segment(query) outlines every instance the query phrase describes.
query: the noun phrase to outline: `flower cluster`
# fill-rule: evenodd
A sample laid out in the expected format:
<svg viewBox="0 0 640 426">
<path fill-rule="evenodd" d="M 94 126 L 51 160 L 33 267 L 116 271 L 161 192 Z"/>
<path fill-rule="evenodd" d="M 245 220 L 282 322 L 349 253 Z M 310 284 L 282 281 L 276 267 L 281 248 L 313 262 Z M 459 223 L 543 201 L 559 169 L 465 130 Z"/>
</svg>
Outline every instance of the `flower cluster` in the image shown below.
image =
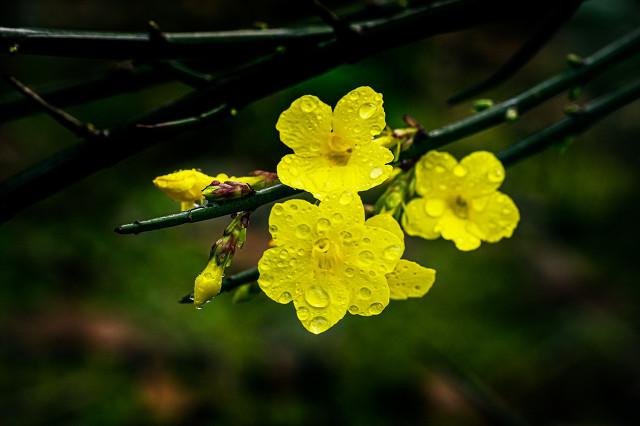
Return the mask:
<svg viewBox="0 0 640 426">
<path fill-rule="evenodd" d="M 339 321 L 348 310 L 349 314 L 367 316 L 380 314 L 388 304 L 390 298 L 403 299 L 422 296 L 429 290 L 435 278 L 435 271 L 401 259 L 404 249 L 404 236 L 397 222 L 389 214 L 377 215 L 365 221 L 364 209 L 360 197 L 352 193 L 345 192 L 328 196 L 317 206 L 302 200 L 291 200 L 274 205 L 269 220 L 269 227 L 275 246 L 264 253 L 258 265 L 260 276 L 258 283 L 266 295 L 277 302 L 285 304 L 293 301 L 299 319 L 305 328 L 315 334 L 322 333 Z"/>
<path fill-rule="evenodd" d="M 477 249 L 482 241 L 496 242 L 505 237 L 510 237 L 519 220 L 519 211 L 509 196 L 498 191 L 505 177 L 505 170 L 499 160 L 491 153 L 482 151 L 472 153 L 458 162 L 450 154 L 432 151 L 421 158 L 415 168 L 416 179 L 415 190 L 421 197 L 413 200 L 406 205 L 402 221 L 404 229 L 408 234 L 430 239 L 441 237 L 453 241 L 459 250 L 466 251 Z"/>
<path fill-rule="evenodd" d="M 428 239 L 443 238 L 454 242 L 459 251 L 477 250 L 482 241 L 493 242 L 511 236 L 519 220 L 519 211 L 511 198 L 498 190 L 505 177 L 504 167 L 492 153 L 482 151 L 472 153 L 459 162 L 448 153 L 431 151 L 418 160 L 414 169 L 402 170 L 391 165 L 424 129 L 413 119 L 405 116 L 408 128 L 392 130 L 386 127 L 382 96 L 369 87 L 359 87 L 340 99 L 334 109 L 313 95 L 302 96 L 280 115 L 276 125 L 281 141 L 295 152 L 283 157 L 277 167 L 278 174 L 258 171 L 247 177 L 209 176 L 197 170 L 183 170 L 156 178 L 153 183 L 186 210 L 200 204 L 245 197 L 278 179 L 285 185 L 309 192 L 318 200 L 315 204 L 299 199 L 276 203 L 270 212 L 269 225 L 272 241 L 258 263 L 258 287 L 271 299 L 282 304 L 292 303 L 303 326 L 314 335 L 328 330 L 347 314 L 371 316 L 381 314 L 391 301 L 423 297 L 434 283 L 436 271 L 402 258 L 405 249 L 403 232 Z M 209 263 L 195 281 L 193 302 L 199 308 L 221 291 L 224 273 L 237 249 L 244 244 L 250 212 L 239 212 L 212 248 Z M 391 182 L 368 213 L 378 213 L 367 218 L 359 193 L 386 182 Z M 236 294 L 238 300 L 249 299 L 254 291 L 248 286 Z"/>
</svg>

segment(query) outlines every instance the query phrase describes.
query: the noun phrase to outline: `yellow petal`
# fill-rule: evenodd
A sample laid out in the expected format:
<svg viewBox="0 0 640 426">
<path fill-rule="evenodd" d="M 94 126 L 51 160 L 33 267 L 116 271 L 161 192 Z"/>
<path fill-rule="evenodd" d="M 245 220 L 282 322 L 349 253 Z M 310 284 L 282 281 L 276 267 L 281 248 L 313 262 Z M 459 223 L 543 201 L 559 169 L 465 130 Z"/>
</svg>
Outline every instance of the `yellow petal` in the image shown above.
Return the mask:
<svg viewBox="0 0 640 426">
<path fill-rule="evenodd" d="M 281 113 L 275 128 L 279 131 L 281 141 L 299 154 L 318 152 L 327 145 L 331 134 L 331 128 L 332 114 L 331 107 L 327 105 L 315 96 L 309 95 L 305 95 L 295 100 L 288 109 Z"/>
<path fill-rule="evenodd" d="M 438 223 L 435 229 L 439 231 L 443 238 L 453 241 L 458 249 L 462 251 L 469 251 L 477 249 L 480 245 L 481 241 L 477 234 L 473 232 L 472 222 L 458 217 L 450 211 L 446 211 Z"/>
<path fill-rule="evenodd" d="M 430 207 L 429 212 L 432 214 L 427 214 L 427 201 L 423 198 L 416 198 L 408 203 L 405 207 L 402 219 L 402 226 L 408 235 L 417 236 L 427 239 L 435 239 L 439 237 L 440 233 L 436 228 L 440 219 L 444 213 L 445 206 L 440 213 L 439 206 L 432 201 L 429 203 Z M 445 204 L 444 200 L 440 200 L 443 207 Z"/>
<path fill-rule="evenodd" d="M 349 307 L 349 313 L 355 315 L 368 316 L 380 314 L 388 304 L 390 292 L 385 276 L 381 274 L 371 275 L 366 271 L 356 271 L 352 274 L 351 272 L 345 272 L 347 276 L 350 290 Z"/>
<path fill-rule="evenodd" d="M 269 218 L 269 230 L 276 245 L 286 244 L 295 247 L 296 252 L 303 250 L 307 255 L 315 236 L 315 229 L 319 213 L 319 208 L 306 201 L 297 199 L 288 200 L 283 203 L 276 203 L 271 210 Z"/>
<path fill-rule="evenodd" d="M 373 137 L 381 133 L 385 126 L 385 113 L 383 107 L 383 102 L 382 95 L 376 92 L 371 88 L 367 86 L 363 86 L 353 90 L 339 100 L 335 108 L 333 116 L 333 132 L 342 138 L 352 140 L 356 143 L 360 143 L 366 141 L 371 141 Z"/>
<path fill-rule="evenodd" d="M 472 200 L 469 212 L 469 221 L 477 227 L 479 237 L 483 240 L 489 242 L 496 242 L 505 237 L 511 236 L 519 221 L 520 215 L 517 207 L 511 198 L 505 194 L 497 191 L 492 194 L 485 197 Z"/>
<path fill-rule="evenodd" d="M 370 143 L 363 147 L 355 147 L 348 162 L 344 164 L 336 164 L 327 156 L 305 156 L 293 154 L 285 155 L 277 166 L 277 171 L 280 181 L 286 185 L 295 188 L 304 190 L 311 193 L 318 199 L 322 200 L 329 194 L 347 192 L 360 192 L 381 184 L 388 178 L 392 171 L 392 167 L 385 164 L 393 160 L 393 156 L 388 149 Z"/>
<path fill-rule="evenodd" d="M 392 233 L 381 228 L 366 226 L 362 235 L 361 239 L 352 245 L 343 247 L 343 258 L 346 265 L 356 270 L 360 270 L 375 275 L 383 275 L 392 271 L 404 252 L 404 242 Z"/>
<path fill-rule="evenodd" d="M 402 241 L 404 241 L 404 234 L 400 226 L 397 221 L 393 218 L 392 214 L 386 213 L 382 213 L 374 216 L 366 220 L 366 225 L 381 228 L 386 230 L 392 233 Z"/>
<path fill-rule="evenodd" d="M 463 158 L 457 168 L 454 168 L 454 173 L 461 176 L 464 180 L 464 192 L 466 196 L 475 197 L 488 195 L 498 189 L 502 183 L 505 177 L 505 169 L 501 163 L 494 154 L 486 151 L 477 151 Z"/>
<path fill-rule="evenodd" d="M 294 300 L 294 304 L 298 318 L 304 327 L 309 331 L 315 334 L 321 333 L 327 330 L 343 318 L 347 310 L 348 302 L 348 292 L 344 284 L 334 274 L 327 274 L 326 276 L 320 277 L 316 277 L 315 279 L 301 282 L 297 285 L 299 290 Z"/>
<path fill-rule="evenodd" d="M 297 286 L 313 279 L 313 272 L 310 268 L 310 264 L 297 257 L 294 248 L 287 246 L 280 246 L 266 250 L 258 263 L 259 276 L 258 283 L 263 292 L 270 298 L 279 303 L 285 304 L 290 302 L 296 296 Z"/>
<path fill-rule="evenodd" d="M 190 170 L 183 170 L 155 178 L 153 182 L 155 186 L 161 190 L 173 200 L 179 202 L 189 202 L 193 203 L 202 199 L 202 189 L 209 185 L 214 178 L 194 169 Z"/>
<path fill-rule="evenodd" d="M 361 198 L 357 193 L 347 192 L 336 192 L 326 197 L 319 205 L 319 222 L 320 228 L 326 229 L 331 228 L 335 230 L 346 228 L 352 228 L 358 225 L 364 224 L 365 217 L 364 208 Z"/>
<path fill-rule="evenodd" d="M 204 270 L 199 274 L 195 281 L 194 290 L 194 304 L 196 307 L 200 307 L 220 292 L 224 270 L 223 267 L 217 264 L 215 258 L 211 258 Z"/>
<path fill-rule="evenodd" d="M 435 279 L 436 271 L 430 268 L 426 268 L 414 262 L 405 259 L 401 259 L 394 270 L 390 273 L 386 275 L 387 280 L 390 291 L 390 298 L 394 300 L 404 300 L 410 297 L 420 297 L 424 296 L 434 283 Z"/>
<path fill-rule="evenodd" d="M 454 169 L 459 171 L 457 160 L 448 153 L 435 151 L 430 151 L 421 158 L 416 165 L 415 169 L 416 177 L 416 189 L 417 193 L 427 198 L 447 198 L 451 192 L 458 192 L 462 186 L 461 178 L 454 173 Z"/>
</svg>

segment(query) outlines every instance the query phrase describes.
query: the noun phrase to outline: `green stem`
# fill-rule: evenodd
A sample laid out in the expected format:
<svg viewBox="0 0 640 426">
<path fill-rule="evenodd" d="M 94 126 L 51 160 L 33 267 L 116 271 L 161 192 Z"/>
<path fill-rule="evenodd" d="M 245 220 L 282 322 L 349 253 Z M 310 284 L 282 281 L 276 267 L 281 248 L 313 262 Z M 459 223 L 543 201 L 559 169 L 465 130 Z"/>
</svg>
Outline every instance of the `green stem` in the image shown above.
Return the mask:
<svg viewBox="0 0 640 426">
<path fill-rule="evenodd" d="M 497 154 L 498 158 L 508 167 L 525 158 L 541 151 L 560 140 L 581 133 L 609 114 L 640 98 L 640 79 L 614 92 L 598 98 L 576 112 L 569 115 L 562 120 L 514 144 Z"/>
<path fill-rule="evenodd" d="M 277 184 L 256 192 L 253 195 L 238 199 L 215 203 L 211 203 L 205 207 L 200 207 L 174 214 L 141 221 L 136 221 L 132 223 L 123 225 L 115 229 L 115 232 L 122 234 L 134 234 L 188 223 L 192 223 L 219 217 L 240 211 L 249 211 L 274 201 L 301 193 L 303 192 L 281 184 Z"/>
<path fill-rule="evenodd" d="M 566 90 L 583 83 L 606 69 L 610 66 L 632 56 L 640 51 L 640 27 L 625 36 L 610 44 L 584 60 L 582 65 L 567 70 L 493 107 L 447 126 L 416 135 L 414 143 L 410 148 L 401 154 L 402 159 L 415 158 L 429 151 L 501 123 L 507 121 L 507 112 L 512 109 L 521 115 L 525 112 L 539 105 L 550 98 Z"/>
</svg>

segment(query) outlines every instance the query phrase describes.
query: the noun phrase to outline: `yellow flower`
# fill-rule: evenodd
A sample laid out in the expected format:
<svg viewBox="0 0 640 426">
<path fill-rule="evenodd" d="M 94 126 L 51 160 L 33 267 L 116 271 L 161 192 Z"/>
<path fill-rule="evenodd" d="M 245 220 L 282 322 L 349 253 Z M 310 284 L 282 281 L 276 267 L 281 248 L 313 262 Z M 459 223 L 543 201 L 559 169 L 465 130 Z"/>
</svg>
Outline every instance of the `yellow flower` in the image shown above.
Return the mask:
<svg viewBox="0 0 640 426">
<path fill-rule="evenodd" d="M 153 182 L 155 186 L 161 190 L 173 200 L 181 203 L 181 210 L 187 210 L 193 208 L 196 203 L 202 203 L 204 199 L 202 192 L 204 188 L 211 184 L 214 179 L 223 182 L 230 180 L 245 183 L 252 185 L 260 181 L 262 178 L 257 176 L 237 177 L 229 177 L 226 173 L 221 173 L 215 176 L 210 176 L 195 169 L 190 170 L 182 170 L 155 178 Z"/>
<path fill-rule="evenodd" d="M 258 283 L 265 294 L 276 302 L 285 304 L 293 301 L 299 319 L 306 329 L 316 334 L 326 331 L 340 320 L 348 310 L 351 314 L 367 316 L 380 314 L 389 303 L 390 293 L 387 275 L 394 272 L 404 250 L 403 234 L 397 223 L 388 215 L 375 216 L 365 222 L 363 204 L 357 194 L 345 193 L 329 196 L 317 206 L 302 200 L 291 200 L 274 205 L 270 215 L 268 226 L 276 246 L 264 253 L 258 265 L 260 276 Z M 426 292 L 431 283 L 426 283 L 418 290 Z M 413 286 L 413 295 L 419 291 Z"/>
<path fill-rule="evenodd" d="M 482 241 L 496 242 L 505 237 L 510 237 L 519 220 L 519 211 L 509 196 L 497 191 L 505 177 L 504 167 L 492 153 L 481 151 L 470 154 L 458 163 L 450 154 L 435 151 L 431 151 L 420 159 L 416 166 L 416 192 L 423 197 L 412 200 L 405 208 L 402 223 L 407 234 L 434 240 L 440 236 L 453 241 L 459 250 L 466 251 L 477 249 Z"/>
<path fill-rule="evenodd" d="M 195 280 L 194 289 L 194 304 L 197 308 L 201 308 L 204 304 L 215 296 L 220 293 L 224 271 L 224 265 L 217 265 L 216 257 L 212 257 L 203 271 L 198 276 Z"/>
<path fill-rule="evenodd" d="M 360 87 L 346 94 L 337 104 L 334 111 L 317 97 L 310 95 L 303 96 L 294 101 L 289 108 L 281 114 L 276 125 L 283 143 L 292 149 L 295 153 L 284 156 L 278 165 L 277 170 L 281 182 L 289 186 L 311 192 L 316 198 L 321 199 L 332 193 L 353 192 L 363 191 L 383 183 L 391 173 L 392 167 L 386 164 L 393 160 L 393 155 L 390 150 L 373 141 L 374 136 L 380 134 L 385 127 L 385 117 L 382 96 L 369 87 Z"/>
</svg>

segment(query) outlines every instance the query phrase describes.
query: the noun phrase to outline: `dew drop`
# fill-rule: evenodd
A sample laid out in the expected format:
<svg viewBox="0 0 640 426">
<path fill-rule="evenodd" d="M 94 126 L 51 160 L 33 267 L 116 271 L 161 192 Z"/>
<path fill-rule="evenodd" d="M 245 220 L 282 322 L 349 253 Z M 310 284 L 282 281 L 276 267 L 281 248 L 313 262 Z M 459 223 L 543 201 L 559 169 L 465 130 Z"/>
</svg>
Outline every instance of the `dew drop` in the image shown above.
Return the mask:
<svg viewBox="0 0 640 426">
<path fill-rule="evenodd" d="M 340 234 L 344 243 L 349 243 L 352 241 L 353 237 L 353 236 L 350 232 L 346 231 L 342 231 Z"/>
<path fill-rule="evenodd" d="M 272 235 L 278 232 L 278 229 L 277 225 L 270 225 L 269 228 L 269 230 Z"/>
<path fill-rule="evenodd" d="M 329 322 L 326 318 L 322 317 L 319 316 L 312 319 L 309 325 L 310 330 L 314 333 L 320 333 L 326 330 L 329 326 Z"/>
<path fill-rule="evenodd" d="M 351 314 L 357 314 L 359 311 L 359 307 L 355 305 L 351 305 L 348 309 Z"/>
<path fill-rule="evenodd" d="M 369 313 L 375 315 L 379 314 L 383 311 L 384 307 L 381 303 L 376 302 L 376 303 L 371 304 L 369 307 Z"/>
<path fill-rule="evenodd" d="M 328 306 L 330 302 L 330 298 L 328 293 L 321 287 L 316 285 L 313 285 L 305 291 L 305 299 L 310 306 L 317 308 L 324 308 Z"/>
<path fill-rule="evenodd" d="M 374 257 L 374 253 L 368 250 L 364 250 L 359 253 L 359 258 L 361 262 L 365 264 L 369 264 L 373 261 Z"/>
<path fill-rule="evenodd" d="M 305 251 L 305 250 L 301 248 L 302 249 L 299 249 L 297 253 L 300 257 L 304 256 L 306 252 Z"/>
<path fill-rule="evenodd" d="M 355 272 L 353 268 L 349 267 L 347 267 L 344 272 L 347 277 L 353 277 Z"/>
<path fill-rule="evenodd" d="M 372 103 L 365 103 L 360 106 L 360 107 L 358 112 L 360 117 L 363 119 L 367 119 L 374 115 L 377 109 L 376 105 Z"/>
<path fill-rule="evenodd" d="M 304 307 L 301 307 L 297 309 L 297 315 L 300 320 L 304 321 L 308 319 L 309 317 L 309 312 L 308 308 Z"/>
<path fill-rule="evenodd" d="M 381 133 L 382 130 L 380 126 L 374 125 L 375 126 L 371 126 L 370 131 L 371 136 L 375 136 Z"/>
<path fill-rule="evenodd" d="M 363 299 L 367 299 L 371 297 L 371 291 L 370 289 L 366 287 L 362 287 L 359 291 L 359 296 Z"/>
<path fill-rule="evenodd" d="M 310 227 L 306 224 L 301 224 L 297 226 L 296 231 L 296 236 L 301 239 L 305 239 L 309 237 L 311 231 Z"/>
<path fill-rule="evenodd" d="M 375 179 L 379 177 L 383 174 L 383 172 L 382 168 L 378 167 L 377 167 L 373 169 L 372 169 L 369 176 L 370 176 L 371 179 Z"/>
<path fill-rule="evenodd" d="M 487 173 L 487 179 L 491 182 L 496 183 L 501 182 L 504 178 L 504 172 L 503 170 L 499 168 L 495 168 Z"/>
<path fill-rule="evenodd" d="M 314 245 L 314 249 L 322 253 L 327 253 L 330 247 L 330 242 L 328 238 L 323 238 L 318 240 L 317 240 Z"/>
<path fill-rule="evenodd" d="M 272 208 L 272 212 L 276 215 L 281 215 L 284 211 L 284 207 L 281 205 L 283 204 L 277 204 Z"/>
<path fill-rule="evenodd" d="M 391 245 L 386 248 L 383 253 L 385 259 L 392 261 L 399 259 L 402 254 L 402 248 L 398 245 Z"/>
<path fill-rule="evenodd" d="M 439 165 L 435 167 L 435 172 L 440 174 L 445 172 L 445 168 L 441 166 L 440 167 Z"/>
<path fill-rule="evenodd" d="M 437 217 L 441 216 L 444 212 L 445 208 L 445 202 L 440 199 L 428 199 L 425 203 L 425 210 L 428 215 L 432 217 Z"/>
<path fill-rule="evenodd" d="M 342 214 L 337 212 L 332 215 L 332 220 L 337 223 L 338 223 L 342 222 L 343 218 Z"/>
<path fill-rule="evenodd" d="M 511 211 L 510 209 L 505 208 L 502 210 L 502 214 L 504 215 L 508 215 L 512 212 Z"/>
<path fill-rule="evenodd" d="M 319 218 L 317 222 L 317 232 L 322 233 L 326 232 L 330 227 L 331 226 L 331 222 L 326 218 Z"/>
<path fill-rule="evenodd" d="M 467 170 L 464 166 L 460 165 L 456 165 L 453 170 L 454 175 L 455 175 L 458 177 L 463 177 L 467 174 Z"/>
<path fill-rule="evenodd" d="M 312 100 L 307 98 L 301 101 L 300 107 L 302 111 L 308 113 L 312 111 L 316 108 L 316 103 Z"/>
<path fill-rule="evenodd" d="M 342 205 L 346 205 L 350 204 L 353 200 L 353 195 L 350 193 L 345 192 L 345 193 L 342 194 L 339 199 L 339 203 Z"/>
<path fill-rule="evenodd" d="M 288 259 L 289 258 L 289 254 L 287 250 L 283 248 L 284 249 L 281 249 L 279 253 L 279 257 L 284 260 Z"/>
<path fill-rule="evenodd" d="M 289 209 L 293 211 L 297 211 L 298 209 L 298 205 L 293 203 L 289 205 Z"/>
<path fill-rule="evenodd" d="M 264 288 L 266 288 L 270 287 L 272 283 L 272 279 L 271 275 L 267 274 L 261 274 L 259 278 L 259 285 Z"/>
<path fill-rule="evenodd" d="M 364 237 L 362 240 L 363 243 L 367 244 L 371 243 L 371 241 L 368 237 Z"/>
<path fill-rule="evenodd" d="M 278 300 L 279 302 L 280 303 L 284 303 L 282 304 L 289 303 L 292 299 L 292 295 L 288 292 L 282 292 Z"/>
</svg>

